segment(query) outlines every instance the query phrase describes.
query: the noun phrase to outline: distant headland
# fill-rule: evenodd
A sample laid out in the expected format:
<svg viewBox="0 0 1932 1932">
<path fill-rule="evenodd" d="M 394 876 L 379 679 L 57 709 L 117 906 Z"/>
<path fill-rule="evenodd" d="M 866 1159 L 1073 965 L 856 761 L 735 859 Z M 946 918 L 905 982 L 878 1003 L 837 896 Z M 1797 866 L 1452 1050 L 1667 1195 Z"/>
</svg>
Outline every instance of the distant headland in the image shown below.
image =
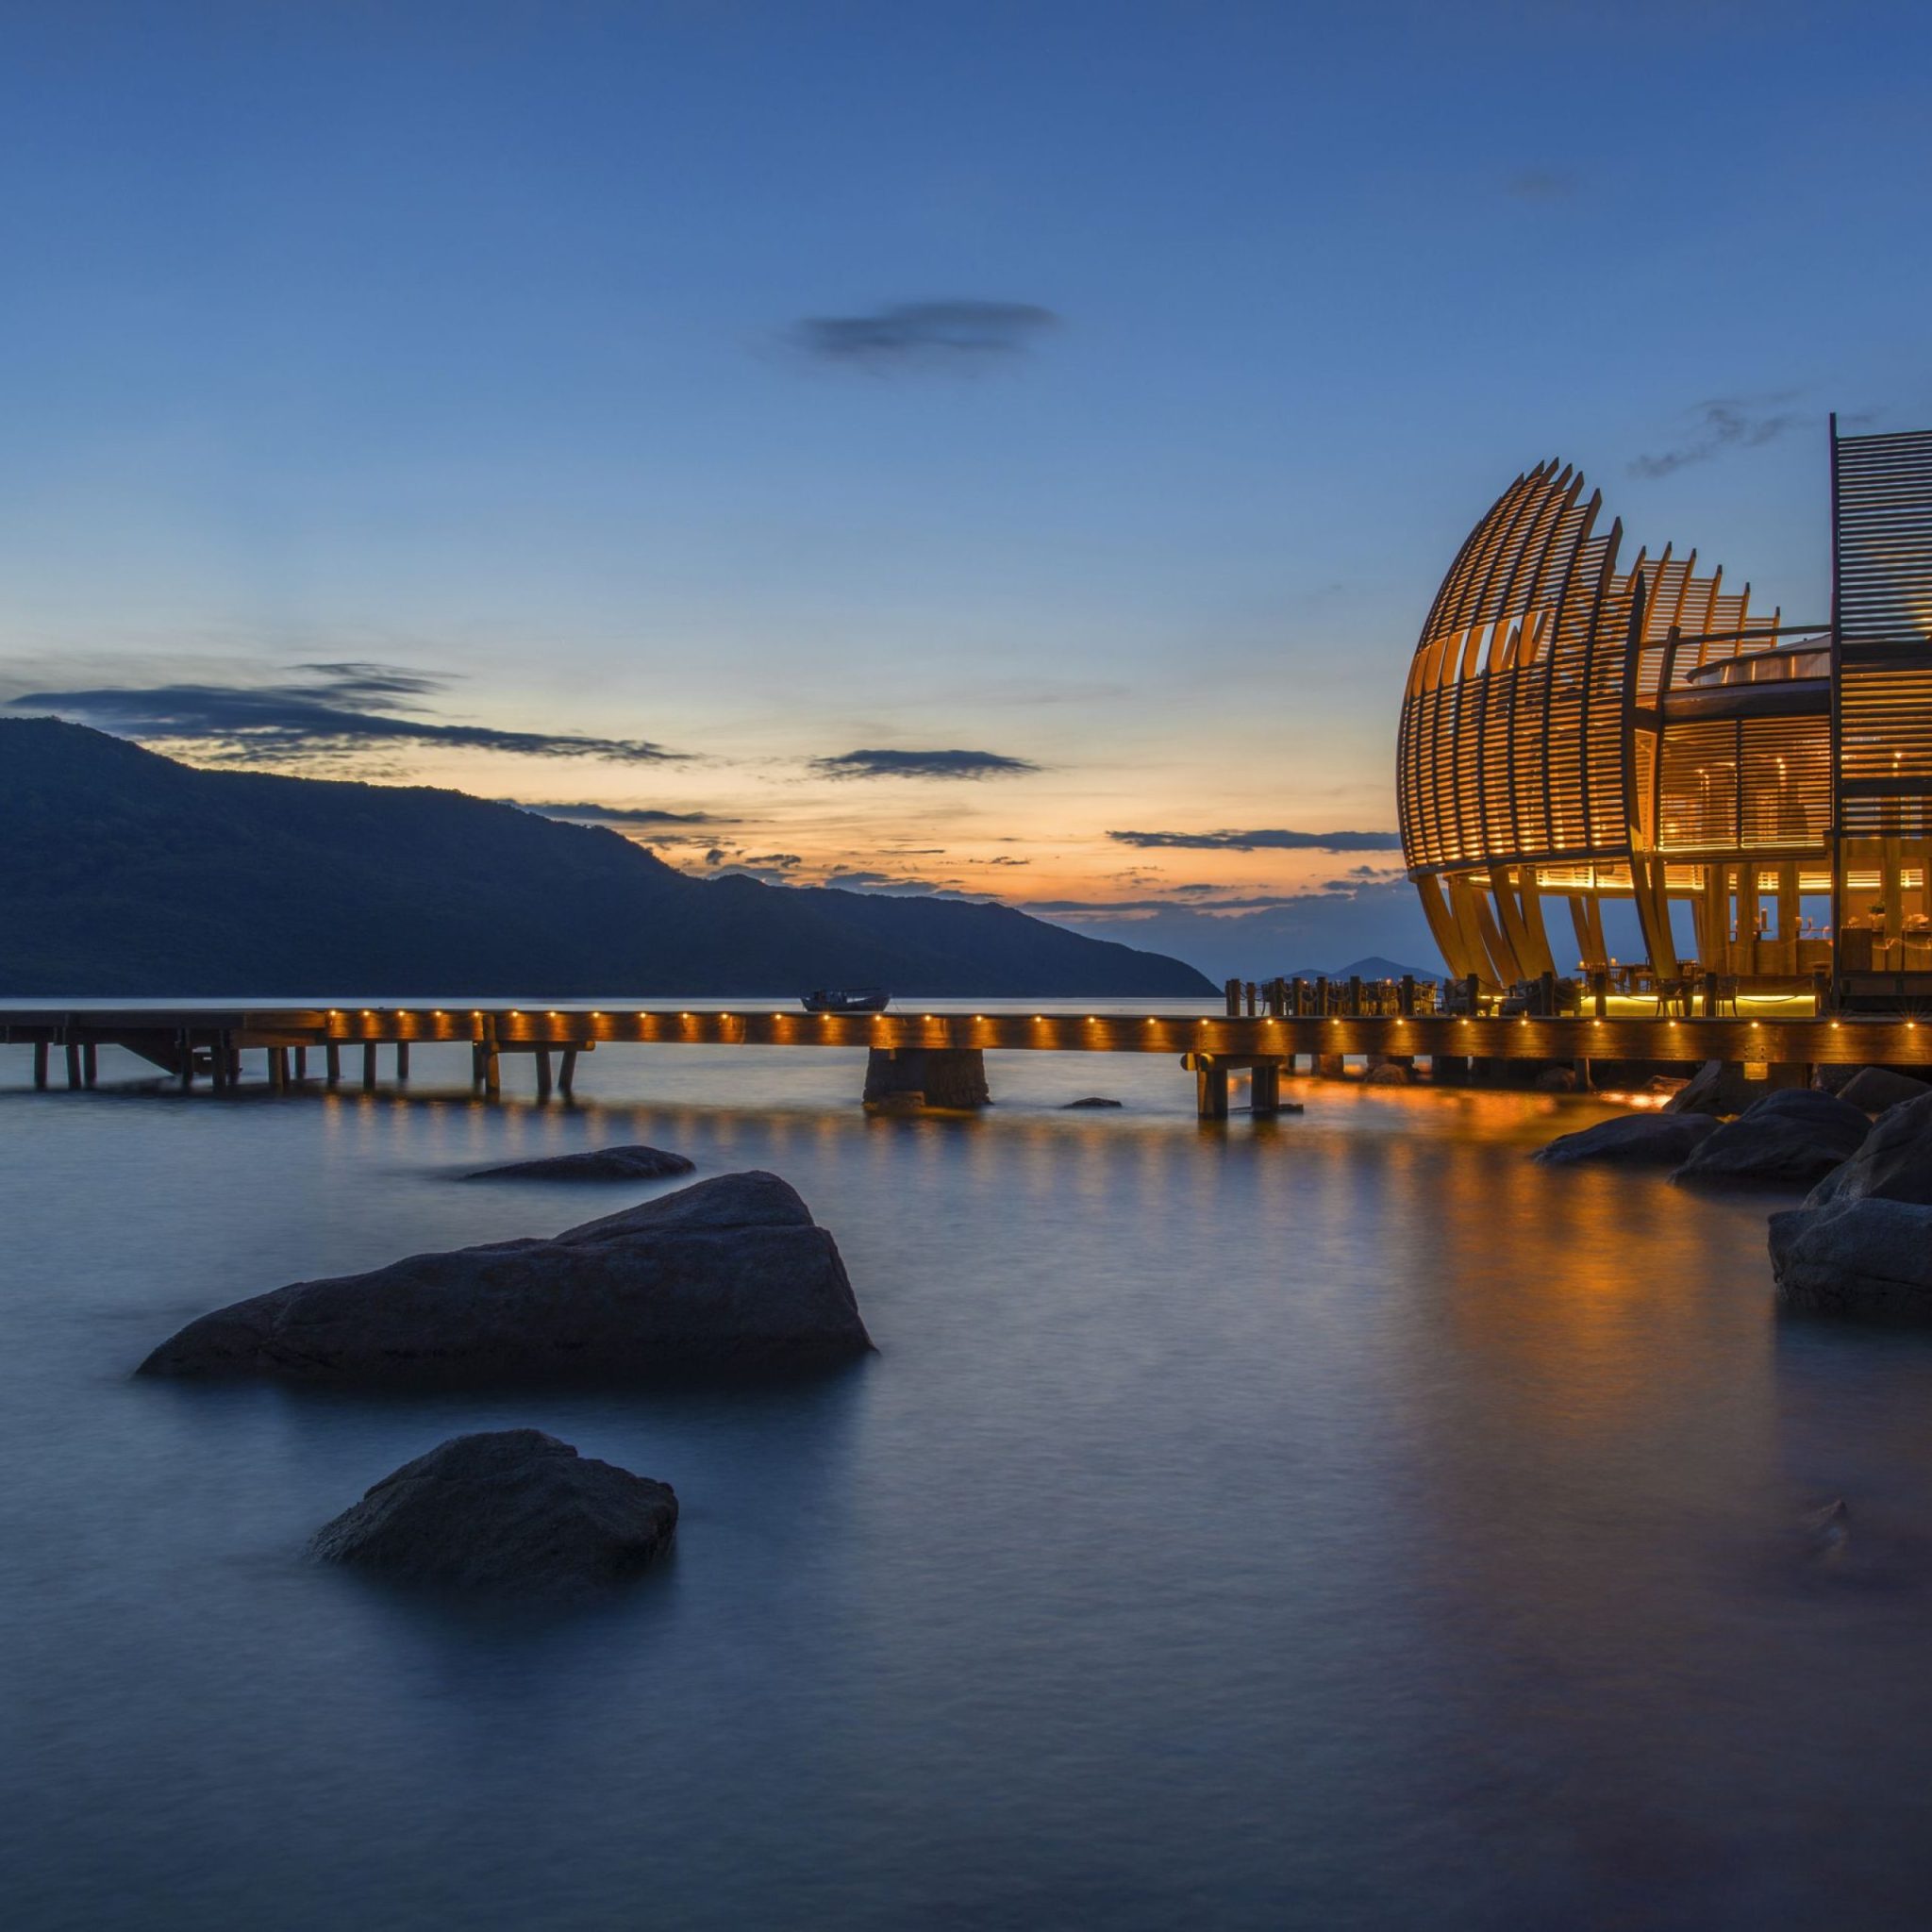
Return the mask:
<svg viewBox="0 0 1932 1932">
<path fill-rule="evenodd" d="M 458 792 L 192 768 L 87 727 L 34 718 L 0 720 L 0 833 L 8 850 L 7 917 L 0 924 L 0 995 L 86 998 L 238 997 L 377 991 L 399 997 L 515 994 L 536 988 L 558 996 L 791 994 L 812 985 L 879 984 L 910 996 L 1101 995 L 1191 998 L 1216 991 L 1194 968 L 1164 956 L 1085 937 L 997 905 L 689 877 L 612 831 L 565 824 Z"/>
</svg>

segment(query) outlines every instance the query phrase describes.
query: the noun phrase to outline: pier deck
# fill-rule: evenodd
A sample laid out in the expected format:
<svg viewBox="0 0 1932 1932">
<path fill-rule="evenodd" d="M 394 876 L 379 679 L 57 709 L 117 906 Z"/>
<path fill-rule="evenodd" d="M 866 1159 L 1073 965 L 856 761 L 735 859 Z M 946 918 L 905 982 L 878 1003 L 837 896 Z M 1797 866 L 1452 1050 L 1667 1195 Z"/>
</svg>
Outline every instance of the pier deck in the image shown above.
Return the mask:
<svg viewBox="0 0 1932 1932">
<path fill-rule="evenodd" d="M 476 1086 L 494 1095 L 503 1054 L 535 1055 L 540 1094 L 555 1087 L 570 1093 L 581 1054 L 625 1045 L 866 1049 L 876 1055 L 979 1055 L 989 1051 L 1171 1054 L 1195 1074 L 1202 1114 L 1224 1114 L 1230 1070 L 1254 1070 L 1257 1111 L 1268 1110 L 1281 1076 L 1305 1057 L 1317 1062 L 1346 1055 L 1407 1061 L 1422 1058 L 1457 1071 L 1508 1061 L 1576 1066 L 1588 1061 L 1682 1063 L 1713 1059 L 1769 1069 L 1827 1064 L 1932 1065 L 1932 1024 L 1905 1015 L 1731 1017 L 1368 1015 L 1123 1015 L 1041 1008 L 1038 1013 L 823 1015 L 761 1005 L 717 1011 L 663 1007 L 447 1008 L 415 1005 L 357 1008 L 159 1007 L 71 1008 L 50 1004 L 0 1008 L 0 1042 L 31 1048 L 36 1086 L 49 1086 L 52 1055 L 63 1055 L 67 1087 L 92 1086 L 100 1047 L 114 1044 L 139 1055 L 189 1088 L 201 1078 L 220 1091 L 240 1084 L 244 1052 L 262 1051 L 267 1083 L 286 1089 L 312 1076 L 340 1080 L 344 1053 L 359 1053 L 362 1084 L 376 1084 L 378 1049 L 391 1049 L 396 1075 L 407 1078 L 413 1045 L 468 1044 Z"/>
</svg>

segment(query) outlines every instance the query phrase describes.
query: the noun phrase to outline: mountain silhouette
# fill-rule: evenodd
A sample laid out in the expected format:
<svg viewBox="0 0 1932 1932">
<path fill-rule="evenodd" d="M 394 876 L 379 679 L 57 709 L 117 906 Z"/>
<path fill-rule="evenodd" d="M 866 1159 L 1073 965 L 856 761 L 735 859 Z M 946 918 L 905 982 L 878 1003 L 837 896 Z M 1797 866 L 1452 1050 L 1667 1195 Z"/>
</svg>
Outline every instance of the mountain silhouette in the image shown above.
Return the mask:
<svg viewBox="0 0 1932 1932">
<path fill-rule="evenodd" d="M 695 879 L 608 829 L 566 824 L 458 792 L 192 768 L 85 726 L 44 718 L 0 720 L 0 832 L 8 857 L 0 883 L 0 996 L 325 1000 L 361 996 L 791 996 L 810 986 L 879 985 L 910 996 L 1211 995 L 1206 977 L 1174 958 L 1081 936 L 996 905 L 765 885 L 742 876 Z"/>
</svg>

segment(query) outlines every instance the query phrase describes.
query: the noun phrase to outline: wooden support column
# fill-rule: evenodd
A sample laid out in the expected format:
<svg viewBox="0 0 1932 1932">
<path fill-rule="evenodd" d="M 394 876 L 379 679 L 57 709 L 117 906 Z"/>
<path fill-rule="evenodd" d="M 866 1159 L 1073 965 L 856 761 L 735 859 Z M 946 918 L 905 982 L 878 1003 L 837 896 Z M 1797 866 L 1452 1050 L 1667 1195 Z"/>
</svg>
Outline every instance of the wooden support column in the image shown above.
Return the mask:
<svg viewBox="0 0 1932 1932">
<path fill-rule="evenodd" d="M 92 1089 L 96 1085 L 98 1074 L 98 1049 L 94 1042 L 90 1041 L 83 1047 L 83 1077 L 85 1086 Z"/>
<path fill-rule="evenodd" d="M 287 1091 L 289 1067 L 286 1048 L 276 1046 L 266 1049 L 266 1068 L 269 1085 L 273 1092 L 281 1093 Z"/>
<path fill-rule="evenodd" d="M 80 1050 L 77 1042 L 70 1041 L 64 1045 L 64 1058 L 67 1088 L 71 1091 L 78 1091 L 81 1086 Z"/>
<path fill-rule="evenodd" d="M 40 1091 L 45 1091 L 49 1083 L 49 1043 L 44 1041 L 36 1041 L 33 1045 L 33 1080 L 35 1088 Z"/>
<path fill-rule="evenodd" d="M 481 1080 L 486 1098 L 493 1100 L 500 1096 L 500 1062 L 494 1018 L 486 1016 L 482 1023 L 484 1030 L 478 1048 Z"/>
<path fill-rule="evenodd" d="M 374 1091 L 377 1082 L 377 1044 L 370 1041 L 364 1044 L 362 1052 L 362 1086 L 364 1091 Z"/>
<path fill-rule="evenodd" d="M 1251 1111 L 1257 1116 L 1277 1114 L 1280 1109 L 1281 1062 L 1274 1060 L 1256 1062 L 1251 1071 Z"/>
<path fill-rule="evenodd" d="M 1228 1068 L 1208 1056 L 1194 1056 L 1197 1088 L 1197 1113 L 1200 1119 L 1225 1120 L 1230 1115 Z"/>
<path fill-rule="evenodd" d="M 560 1094 L 567 1100 L 573 1096 L 578 1049 L 571 1047 L 562 1051 L 559 1067 L 558 1087 Z"/>
<path fill-rule="evenodd" d="M 293 1077 L 297 1083 L 307 1082 L 308 1074 L 308 1050 L 306 1046 L 298 1046 L 294 1051 L 294 1061 Z"/>
<path fill-rule="evenodd" d="M 332 1088 L 341 1082 L 341 1051 L 338 1043 L 331 1041 L 325 1044 L 325 1069 L 326 1084 Z"/>
<path fill-rule="evenodd" d="M 178 1078 L 181 1091 L 185 1092 L 192 1090 L 194 1076 L 194 1045 L 192 1031 L 186 1027 L 177 1030 L 178 1053 Z"/>
<path fill-rule="evenodd" d="M 538 1048 L 535 1054 L 537 1079 L 537 1096 L 540 1101 L 549 1098 L 553 1088 L 551 1053 L 548 1047 Z"/>
<path fill-rule="evenodd" d="M 399 1084 L 406 1083 L 408 1079 L 410 1068 L 410 1053 L 409 1044 L 406 1041 L 397 1041 L 395 1048 L 395 1074 Z"/>
</svg>

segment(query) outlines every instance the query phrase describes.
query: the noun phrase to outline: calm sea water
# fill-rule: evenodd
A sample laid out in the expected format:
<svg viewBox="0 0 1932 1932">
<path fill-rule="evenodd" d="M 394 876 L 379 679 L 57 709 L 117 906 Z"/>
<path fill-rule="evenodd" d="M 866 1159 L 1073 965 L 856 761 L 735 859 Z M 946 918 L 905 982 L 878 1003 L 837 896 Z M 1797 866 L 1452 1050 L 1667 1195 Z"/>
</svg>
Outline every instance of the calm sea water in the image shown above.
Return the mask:
<svg viewBox="0 0 1932 1932">
<path fill-rule="evenodd" d="M 666 1048 L 592 1056 L 575 1108 L 473 1104 L 462 1052 L 421 1051 L 409 1095 L 216 1099 L 143 1091 L 115 1055 L 96 1094 L 25 1094 L 25 1055 L 1 1051 L 0 1849 L 8 1925 L 47 1927 L 1741 1927 L 1923 1925 L 1932 1868 L 1932 1345 L 1776 1320 L 1763 1245 L 1764 1204 L 1683 1197 L 1652 1176 L 1538 1171 L 1524 1151 L 1595 1109 L 1537 1096 L 1304 1087 L 1305 1117 L 1198 1126 L 1189 1079 L 1166 1058 L 994 1058 L 995 1110 L 965 1122 L 863 1118 L 858 1056 Z M 130 1381 L 142 1354 L 193 1313 L 293 1277 L 366 1267 L 411 1250 L 559 1227 L 653 1191 L 453 1184 L 488 1161 L 636 1140 L 789 1177 L 839 1239 L 881 1354 L 831 1382 L 742 1394 L 368 1399 Z M 398 1463 L 456 1431 L 529 1424 L 677 1488 L 685 1508 L 675 1559 L 608 1607 L 574 1613 L 456 1612 L 306 1564 L 308 1535 Z M 1834 1558 L 1806 1534 L 1806 1513 L 1842 1496 L 1852 1537 Z M 1129 1102 L 1120 1114 L 1059 1113 L 1058 1102 L 1097 1091 Z"/>
</svg>

